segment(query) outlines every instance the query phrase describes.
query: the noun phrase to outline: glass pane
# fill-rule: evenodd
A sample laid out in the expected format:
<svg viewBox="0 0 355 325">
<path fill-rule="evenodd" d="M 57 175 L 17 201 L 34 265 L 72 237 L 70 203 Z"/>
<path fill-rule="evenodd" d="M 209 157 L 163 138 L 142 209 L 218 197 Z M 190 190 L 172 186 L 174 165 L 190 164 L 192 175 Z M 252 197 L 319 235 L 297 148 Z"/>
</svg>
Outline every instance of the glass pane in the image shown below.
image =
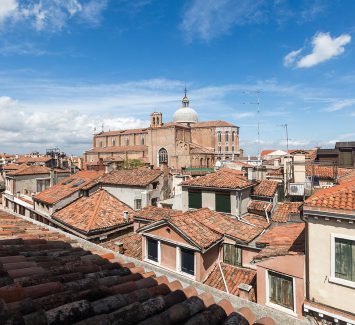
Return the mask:
<svg viewBox="0 0 355 325">
<path fill-rule="evenodd" d="M 152 260 L 157 262 L 158 260 L 158 243 L 157 241 L 152 239 L 148 239 L 147 241 L 148 249 L 147 248 L 148 255 L 148 259 Z"/>
<path fill-rule="evenodd" d="M 181 251 L 181 271 L 182 271 L 189 274 L 194 275 L 194 252 L 190 250 L 187 250 L 182 248 Z"/>
</svg>

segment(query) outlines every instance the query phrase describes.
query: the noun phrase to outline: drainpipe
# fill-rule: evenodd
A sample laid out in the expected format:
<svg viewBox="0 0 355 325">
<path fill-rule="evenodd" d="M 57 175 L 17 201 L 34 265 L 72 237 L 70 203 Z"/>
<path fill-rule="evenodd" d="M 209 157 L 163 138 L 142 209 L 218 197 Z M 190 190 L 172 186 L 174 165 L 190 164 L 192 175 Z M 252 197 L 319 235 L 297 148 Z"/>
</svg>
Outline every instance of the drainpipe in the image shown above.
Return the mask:
<svg viewBox="0 0 355 325">
<path fill-rule="evenodd" d="M 271 201 L 265 209 L 265 212 L 268 224 L 269 222 L 270 224 L 270 221 L 267 210 L 270 206 L 272 204 Z"/>
<path fill-rule="evenodd" d="M 222 250 L 219 250 L 219 254 L 217 263 L 221 274 L 224 285 L 227 293 L 229 294 L 228 286 L 227 285 L 224 275 L 220 262 L 220 251 Z"/>
</svg>

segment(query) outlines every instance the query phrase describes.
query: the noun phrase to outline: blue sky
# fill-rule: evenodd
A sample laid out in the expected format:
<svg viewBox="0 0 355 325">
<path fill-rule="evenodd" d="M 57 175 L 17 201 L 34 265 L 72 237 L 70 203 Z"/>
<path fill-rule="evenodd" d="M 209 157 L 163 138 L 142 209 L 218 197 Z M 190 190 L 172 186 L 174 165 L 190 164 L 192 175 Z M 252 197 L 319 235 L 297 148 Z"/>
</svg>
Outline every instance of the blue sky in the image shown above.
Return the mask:
<svg viewBox="0 0 355 325">
<path fill-rule="evenodd" d="M 225 119 L 241 127 L 240 142 L 247 153 L 254 154 L 257 150 L 257 121 L 260 120 L 260 148 L 285 148 L 285 132 L 281 125 L 288 123 L 290 146 L 295 148 L 332 147 L 335 141 L 355 140 L 355 1 L 349 0 L 318 1 L 314 0 L 287 1 L 283 0 L 168 0 L 0 0 L 0 151 L 22 153 L 57 146 L 69 154 L 81 153 L 91 147 L 92 133 L 103 125 L 105 130 L 147 126 L 150 111 L 162 111 L 164 121 L 170 121 L 173 113 L 179 107 L 185 85 L 188 89 L 191 106 L 198 112 L 200 120 Z M 256 113 L 255 90 L 261 90 L 259 119 Z"/>
</svg>

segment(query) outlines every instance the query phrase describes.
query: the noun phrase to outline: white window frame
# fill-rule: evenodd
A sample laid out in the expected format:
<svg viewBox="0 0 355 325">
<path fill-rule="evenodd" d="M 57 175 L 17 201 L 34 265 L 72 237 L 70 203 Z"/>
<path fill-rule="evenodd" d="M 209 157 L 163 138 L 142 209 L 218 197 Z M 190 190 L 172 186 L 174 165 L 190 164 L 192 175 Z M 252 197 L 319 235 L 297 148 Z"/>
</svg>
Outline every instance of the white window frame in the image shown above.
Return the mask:
<svg viewBox="0 0 355 325">
<path fill-rule="evenodd" d="M 335 240 L 336 238 L 350 240 L 355 242 L 355 238 L 354 236 L 339 234 L 331 233 L 331 250 L 330 254 L 331 264 L 330 262 L 331 268 L 330 273 L 329 282 L 353 288 L 355 288 L 355 282 L 335 277 Z"/>
<path fill-rule="evenodd" d="M 189 250 L 193 251 L 194 255 L 194 275 L 192 275 L 188 273 L 183 272 L 181 268 L 181 248 L 180 246 L 176 246 L 176 272 L 188 278 L 195 280 L 196 278 L 196 265 L 197 267 L 196 260 L 196 251 L 191 249 Z M 184 249 L 188 249 L 190 248 L 185 248 L 184 246 Z"/>
<path fill-rule="evenodd" d="M 145 253 L 144 260 L 149 263 L 153 264 L 158 265 L 160 266 L 161 262 L 161 244 L 160 240 L 154 238 L 148 237 L 146 237 L 145 240 Z M 148 256 L 148 239 L 156 240 L 158 243 L 158 260 L 157 262 L 149 259 Z"/>
<path fill-rule="evenodd" d="M 281 311 L 293 316 L 298 317 L 297 313 L 296 312 L 296 292 L 295 277 L 291 276 L 291 275 L 279 272 L 272 270 L 267 269 L 265 270 L 266 274 L 265 278 L 266 282 L 266 305 L 273 308 Z M 270 287 L 269 272 L 275 273 L 278 274 L 292 278 L 293 292 L 293 308 L 292 310 L 290 309 L 274 303 L 270 301 Z"/>
</svg>

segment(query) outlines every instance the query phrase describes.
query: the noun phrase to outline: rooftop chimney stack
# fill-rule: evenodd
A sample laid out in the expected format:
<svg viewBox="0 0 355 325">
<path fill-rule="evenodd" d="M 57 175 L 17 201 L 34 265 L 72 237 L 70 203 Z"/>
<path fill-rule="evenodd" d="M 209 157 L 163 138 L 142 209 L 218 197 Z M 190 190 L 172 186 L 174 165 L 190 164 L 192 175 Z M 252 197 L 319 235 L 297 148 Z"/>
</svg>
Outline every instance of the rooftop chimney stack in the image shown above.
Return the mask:
<svg viewBox="0 0 355 325">
<path fill-rule="evenodd" d="M 128 211 L 124 211 L 123 216 L 124 214 L 124 222 L 127 223 L 128 221 Z"/>
</svg>

